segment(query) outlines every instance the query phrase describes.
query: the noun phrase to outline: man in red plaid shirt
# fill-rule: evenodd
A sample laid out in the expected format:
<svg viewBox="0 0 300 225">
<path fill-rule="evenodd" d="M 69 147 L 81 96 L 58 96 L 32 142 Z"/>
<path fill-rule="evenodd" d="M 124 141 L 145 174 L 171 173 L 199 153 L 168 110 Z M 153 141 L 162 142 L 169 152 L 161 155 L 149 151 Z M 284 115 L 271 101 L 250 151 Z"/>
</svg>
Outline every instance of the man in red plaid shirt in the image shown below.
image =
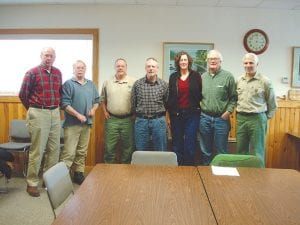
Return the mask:
<svg viewBox="0 0 300 225">
<path fill-rule="evenodd" d="M 28 130 L 30 134 L 32 144 L 29 153 L 29 158 L 27 174 L 27 191 L 30 196 L 36 197 L 41 196 L 38 189 L 39 177 L 39 172 L 44 151 L 46 151 L 46 155 L 44 165 L 44 171 L 56 164 L 59 158 L 60 140 L 60 132 L 61 128 L 59 107 L 60 103 L 60 93 L 62 85 L 62 75 L 59 69 L 52 66 L 55 60 L 55 50 L 50 47 L 42 48 L 41 55 L 41 64 L 29 70 L 25 75 L 19 94 L 22 104 L 28 109 L 27 116 Z"/>
</svg>

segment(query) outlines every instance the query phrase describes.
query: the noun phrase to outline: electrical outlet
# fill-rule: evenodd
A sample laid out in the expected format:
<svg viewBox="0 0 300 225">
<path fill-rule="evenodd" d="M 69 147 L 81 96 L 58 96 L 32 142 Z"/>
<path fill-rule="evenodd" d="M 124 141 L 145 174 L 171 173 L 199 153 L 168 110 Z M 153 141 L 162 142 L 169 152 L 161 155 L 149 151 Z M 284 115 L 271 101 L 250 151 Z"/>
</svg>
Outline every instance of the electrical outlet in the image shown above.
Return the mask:
<svg viewBox="0 0 300 225">
<path fill-rule="evenodd" d="M 285 84 L 288 84 L 289 82 L 288 77 L 284 76 L 283 78 L 282 76 L 281 82 Z"/>
</svg>

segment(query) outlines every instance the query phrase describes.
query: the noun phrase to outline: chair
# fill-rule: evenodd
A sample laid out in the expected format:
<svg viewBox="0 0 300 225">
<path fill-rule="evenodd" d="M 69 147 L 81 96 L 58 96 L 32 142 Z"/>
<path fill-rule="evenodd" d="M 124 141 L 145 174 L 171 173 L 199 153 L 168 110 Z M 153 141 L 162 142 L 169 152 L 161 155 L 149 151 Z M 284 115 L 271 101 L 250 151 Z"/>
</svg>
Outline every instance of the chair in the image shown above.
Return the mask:
<svg viewBox="0 0 300 225">
<path fill-rule="evenodd" d="M 217 154 L 213 159 L 210 164 L 212 166 L 234 167 L 250 167 L 263 168 L 264 166 L 261 160 L 257 156 L 253 155 L 247 155 L 229 154 Z"/>
<path fill-rule="evenodd" d="M 30 137 L 26 124 L 26 120 L 12 120 L 10 124 L 9 137 L 10 141 L 6 143 L 0 144 L 0 149 L 6 150 L 6 151 L 19 154 L 23 154 L 23 175 L 26 176 L 27 172 L 28 155 L 28 151 L 31 145 L 30 141 Z"/>
<path fill-rule="evenodd" d="M 132 157 L 131 164 L 142 165 L 167 165 L 178 166 L 177 157 L 177 155 L 173 152 L 153 151 L 135 151 L 134 153 L 133 151 Z"/>
<path fill-rule="evenodd" d="M 44 184 L 45 184 L 48 196 L 52 209 L 55 219 L 56 217 L 56 212 L 55 210 L 72 194 L 74 194 L 73 185 L 70 176 L 69 171 L 65 163 L 66 162 L 60 162 L 55 165 L 46 171 L 43 175 Z"/>
</svg>

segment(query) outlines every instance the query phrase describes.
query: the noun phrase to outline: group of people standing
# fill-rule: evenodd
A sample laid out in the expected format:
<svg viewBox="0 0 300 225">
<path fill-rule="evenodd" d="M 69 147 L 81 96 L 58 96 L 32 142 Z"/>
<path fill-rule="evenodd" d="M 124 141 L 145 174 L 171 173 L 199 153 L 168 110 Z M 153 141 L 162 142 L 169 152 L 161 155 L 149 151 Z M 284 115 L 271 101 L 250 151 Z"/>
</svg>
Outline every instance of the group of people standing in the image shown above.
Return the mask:
<svg viewBox="0 0 300 225">
<path fill-rule="evenodd" d="M 175 57 L 174 62 L 176 70 L 170 77 L 168 83 L 158 77 L 158 61 L 154 58 L 147 58 L 145 65 L 146 75 L 136 81 L 127 76 L 127 63 L 125 59 L 117 59 L 115 63 L 116 76 L 104 83 L 100 99 L 106 119 L 105 126 L 105 151 L 104 162 L 109 163 L 117 163 L 116 156 L 117 144 L 121 141 L 122 146 L 121 163 L 130 163 L 132 151 L 137 150 L 143 151 L 148 150 L 167 151 L 167 130 L 170 125 L 172 137 L 172 149 L 177 155 L 178 165 L 195 165 L 195 155 L 197 147 L 197 136 L 199 132 L 202 165 L 210 165 L 214 152 L 221 153 L 228 153 L 227 147 L 230 128 L 230 115 L 236 108 L 237 116 L 237 152 L 243 154 L 254 154 L 258 156 L 264 165 L 265 159 L 265 148 L 267 125 L 267 119 L 271 118 L 276 110 L 276 100 L 273 87 L 269 79 L 257 72 L 258 62 L 258 56 L 252 53 L 245 54 L 243 61 L 245 72 L 236 82 L 234 76 L 228 71 L 221 68 L 223 58 L 220 52 L 216 50 L 210 50 L 207 55 L 208 71 L 201 75 L 192 69 L 193 59 L 186 51 L 180 51 Z M 169 119 L 166 118 L 166 112 L 169 112 Z"/>
<path fill-rule="evenodd" d="M 121 57 L 114 62 L 115 76 L 104 82 L 100 96 L 92 81 L 85 78 L 86 65 L 80 59 L 73 64 L 74 77 L 62 84 L 62 76 L 60 70 L 54 67 L 55 53 L 53 48 L 48 47 L 43 49 L 41 53 L 41 64 L 28 71 L 25 75 L 19 95 L 24 106 L 28 109 L 27 116 L 28 126 L 32 144 L 29 154 L 27 181 L 27 192 L 32 196 L 39 196 L 38 183 L 42 158 L 46 149 L 44 171 L 60 161 L 65 161 L 69 169 L 74 171 L 73 180 L 80 185 L 84 179 L 84 164 L 89 140 L 92 118 L 100 104 L 105 118 L 105 134 L 104 138 L 105 148 L 104 159 L 105 163 L 117 163 L 116 157 L 118 146 L 121 146 L 120 162 L 130 164 L 132 152 L 136 150 L 143 151 L 151 150 L 166 151 L 168 147 L 168 125 L 172 135 L 172 151 L 176 152 L 179 165 L 195 165 L 195 157 L 197 146 L 197 136 L 199 132 L 202 164 L 207 166 L 211 162 L 214 151 L 218 153 L 227 153 L 227 145 L 230 128 L 230 115 L 236 107 L 237 117 L 237 152 L 244 154 L 255 154 L 265 163 L 265 146 L 267 126 L 267 119 L 272 117 L 276 109 L 276 100 L 272 84 L 268 78 L 257 72 L 258 58 L 254 53 L 247 53 L 243 58 L 245 73 L 236 81 L 231 73 L 221 68 L 221 64 L 223 60 L 221 53 L 216 50 L 209 51 L 207 55 L 208 71 L 201 75 L 192 69 L 193 59 L 186 51 L 180 51 L 175 57 L 175 63 L 176 71 L 170 75 L 169 83 L 159 78 L 158 73 L 159 68 L 158 61 L 152 57 L 146 59 L 145 66 L 146 75 L 137 80 L 127 75 L 127 61 Z M 60 154 L 60 134 L 61 124 L 59 108 L 64 109 L 64 148 Z M 169 112 L 169 119 L 166 118 L 166 112 Z"/>
<path fill-rule="evenodd" d="M 39 180 L 39 174 L 43 158 L 44 164 L 42 170 L 45 171 L 54 165 L 59 161 L 64 161 L 69 169 L 72 167 L 73 174 L 73 181 L 80 185 L 84 180 L 84 172 L 86 155 L 90 134 L 90 128 L 92 123 L 92 119 L 99 104 L 100 97 L 98 93 L 97 89 L 92 81 L 85 78 L 86 64 L 80 60 L 76 61 L 73 65 L 73 77 L 62 84 L 62 75 L 60 70 L 53 66 L 56 57 L 55 50 L 50 47 L 42 48 L 41 55 L 41 64 L 31 69 L 26 73 L 19 93 L 19 97 L 22 103 L 27 110 L 27 118 L 28 129 L 31 139 L 31 147 L 29 153 L 27 176 L 27 191 L 30 196 L 37 197 L 41 195 L 38 188 Z M 61 126 L 64 128 L 64 146 L 61 152 L 60 148 Z M 61 124 L 60 107 L 64 110 L 64 122 Z"/>
</svg>

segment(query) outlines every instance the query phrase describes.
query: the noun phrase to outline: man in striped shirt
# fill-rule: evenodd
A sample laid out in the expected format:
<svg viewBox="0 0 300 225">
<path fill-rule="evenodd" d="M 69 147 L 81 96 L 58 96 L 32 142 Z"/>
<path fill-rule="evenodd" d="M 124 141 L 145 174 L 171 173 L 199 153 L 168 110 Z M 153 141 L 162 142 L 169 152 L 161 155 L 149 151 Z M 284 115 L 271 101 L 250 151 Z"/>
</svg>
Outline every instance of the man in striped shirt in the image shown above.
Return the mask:
<svg viewBox="0 0 300 225">
<path fill-rule="evenodd" d="M 135 114 L 136 118 L 135 123 L 135 138 L 136 150 L 150 150 L 163 151 L 167 150 L 167 128 L 165 116 L 166 114 L 166 107 L 168 96 L 168 84 L 157 76 L 158 68 L 158 61 L 154 58 L 147 58 L 145 68 L 146 72 L 146 76 L 136 81 L 133 87 L 132 94 L 132 109 Z"/>
<path fill-rule="evenodd" d="M 19 93 L 19 97 L 22 103 L 27 110 L 27 116 L 28 130 L 30 134 L 32 144 L 29 153 L 29 157 L 27 175 L 27 191 L 30 196 L 36 197 L 41 196 L 38 189 L 39 177 L 39 172 L 44 151 L 46 151 L 46 155 L 44 165 L 44 171 L 56 164 L 59 158 L 60 140 L 60 128 L 61 128 L 59 107 L 60 103 L 60 94 L 62 83 L 62 75 L 59 69 L 52 66 L 55 60 L 56 55 L 54 49 L 50 47 L 42 48 L 41 55 L 41 64 L 31 69 L 26 73 Z"/>
</svg>

